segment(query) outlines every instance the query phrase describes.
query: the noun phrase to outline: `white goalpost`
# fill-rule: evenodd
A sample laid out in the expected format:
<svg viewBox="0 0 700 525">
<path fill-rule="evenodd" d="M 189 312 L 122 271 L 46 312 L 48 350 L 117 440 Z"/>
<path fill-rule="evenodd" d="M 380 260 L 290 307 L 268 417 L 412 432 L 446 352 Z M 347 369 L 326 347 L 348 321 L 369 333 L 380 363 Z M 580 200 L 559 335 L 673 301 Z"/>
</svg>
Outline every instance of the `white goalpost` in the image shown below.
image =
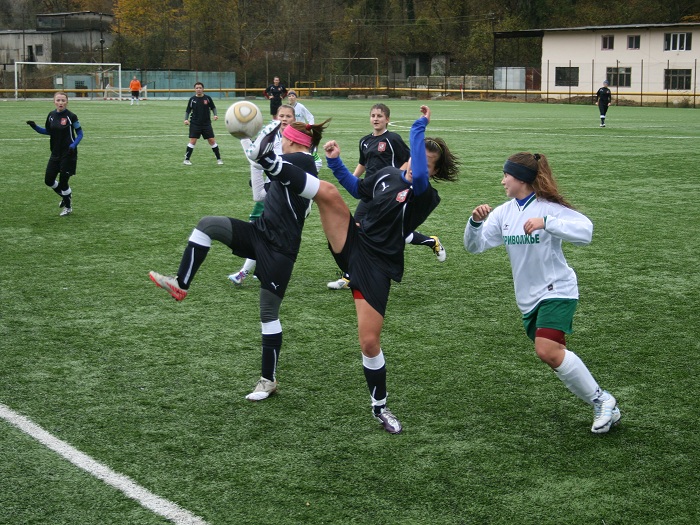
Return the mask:
<svg viewBox="0 0 700 525">
<path fill-rule="evenodd" d="M 118 92 L 120 98 L 122 93 L 121 63 L 79 62 L 37 62 L 15 61 L 14 80 L 14 86 L 15 100 L 19 100 L 20 81 L 24 72 L 24 66 L 44 66 L 73 67 L 79 67 L 91 69 L 90 76 L 94 75 L 95 78 L 100 87 L 100 90 L 104 90 L 104 97 L 106 97 L 109 84 L 104 84 L 105 75 L 116 69 L 117 71 L 118 87 L 110 88 L 114 91 Z M 64 71 L 63 74 L 68 75 L 72 74 Z"/>
</svg>

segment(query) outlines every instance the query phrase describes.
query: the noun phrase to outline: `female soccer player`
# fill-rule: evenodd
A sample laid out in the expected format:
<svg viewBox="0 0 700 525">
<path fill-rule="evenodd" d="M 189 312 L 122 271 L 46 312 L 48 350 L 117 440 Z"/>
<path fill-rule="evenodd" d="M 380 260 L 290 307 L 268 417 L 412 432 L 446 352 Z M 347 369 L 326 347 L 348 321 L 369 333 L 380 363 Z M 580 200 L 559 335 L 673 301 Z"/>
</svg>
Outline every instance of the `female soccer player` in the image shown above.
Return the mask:
<svg viewBox="0 0 700 525">
<path fill-rule="evenodd" d="M 422 223 L 437 206 L 440 200 L 437 192 L 430 184 L 430 179 L 455 181 L 457 172 L 456 161 L 442 139 L 425 139 L 425 129 L 430 120 L 430 108 L 421 105 L 421 116 L 411 127 L 410 138 L 412 156 L 405 171 L 390 166 L 362 179 L 355 177 L 344 165 L 339 157 L 340 149 L 334 140 L 324 144 L 329 167 L 337 179 L 353 196 L 362 200 L 368 207 L 360 223 L 356 221 L 336 187 L 309 174 L 276 155 L 272 150 L 274 127 L 269 125 L 263 130 L 247 153 L 250 159 L 258 162 L 266 171 L 271 180 L 279 180 L 303 197 L 310 198 L 317 204 L 322 224 L 332 253 L 341 269 L 352 274 L 351 286 L 357 313 L 359 339 L 365 377 L 370 392 L 373 416 L 380 422 L 385 430 L 393 434 L 401 432 L 402 426 L 398 418 L 386 407 L 387 395 L 385 358 L 379 342 L 392 279 L 399 282 L 403 276 L 404 262 L 405 232 L 412 231 Z"/>
<path fill-rule="evenodd" d="M 390 118 L 390 108 L 381 102 L 372 106 L 369 121 L 373 131 L 359 140 L 359 161 L 353 173 L 356 177 L 368 176 L 387 166 L 391 166 L 402 169 L 406 169 L 410 153 L 409 147 L 405 143 L 400 135 L 388 129 Z M 405 243 L 427 246 L 434 252 L 440 262 L 444 262 L 446 253 L 437 236 L 427 236 L 416 231 L 408 233 Z M 346 272 L 338 279 L 327 283 L 327 288 L 338 290 L 350 288 L 350 276 Z M 359 221 L 364 214 L 364 205 L 361 200 L 354 214 L 355 218 Z"/>
<path fill-rule="evenodd" d="M 588 218 L 575 210 L 559 192 L 547 159 L 544 155 L 522 152 L 510 156 L 504 164 L 502 183 L 510 200 L 494 209 L 486 203 L 474 209 L 464 231 L 464 246 L 471 253 L 477 253 L 504 244 L 511 262 L 517 304 L 522 313 L 523 324 L 527 334 L 534 343 L 537 356 L 554 370 L 558 377 L 571 392 L 594 408 L 593 433 L 606 433 L 621 417 L 615 397 L 601 389 L 581 359 L 566 347 L 565 334 L 572 332 L 572 322 L 579 295 L 576 275 L 566 262 L 561 246 L 564 240 L 576 245 L 590 244 L 594 227 Z"/>
<path fill-rule="evenodd" d="M 252 401 L 261 401 L 277 390 L 276 369 L 282 343 L 282 329 L 279 317 L 280 306 L 288 285 L 300 246 L 302 229 L 311 204 L 309 199 L 292 192 L 278 181 L 271 181 L 265 197 L 265 213 L 253 222 L 218 216 L 203 217 L 191 234 L 176 276 L 170 277 L 151 271 L 149 277 L 157 286 L 165 290 L 179 302 L 186 297 L 194 276 L 205 259 L 214 239 L 230 247 L 234 255 L 257 260 L 256 274 L 260 281 L 260 315 L 262 327 L 262 372 L 255 388 L 246 398 Z M 295 122 L 284 129 L 282 143 L 283 154 L 281 158 L 316 178 L 316 166 L 308 150 L 313 146 L 318 145 L 328 121 L 311 126 Z"/>
<path fill-rule="evenodd" d="M 213 116 L 213 120 L 218 120 L 217 109 L 212 98 L 204 93 L 204 87 L 202 82 L 197 82 L 194 84 L 195 94 L 188 101 L 185 115 L 184 124 L 189 127 L 189 141 L 186 148 L 185 157 L 183 164 L 188 166 L 193 164 L 190 159 L 196 145 L 198 139 L 201 137 L 207 140 L 217 160 L 217 164 L 222 165 L 223 163 L 218 145 L 216 141 L 211 121 Z"/>
<path fill-rule="evenodd" d="M 251 186 L 255 203 L 249 217 L 249 221 L 254 221 L 262 215 L 264 207 L 263 203 L 266 194 L 265 185 L 265 177 L 262 170 L 251 163 Z M 278 108 L 276 119 L 280 125 L 274 144 L 275 152 L 279 154 L 283 154 L 282 147 L 282 133 L 289 124 L 295 121 L 295 116 L 294 109 L 289 105 L 283 105 Z M 228 279 L 233 283 L 240 286 L 248 275 L 252 274 L 255 271 L 256 263 L 255 259 L 246 259 L 243 266 L 239 271 L 229 275 Z M 240 141 L 244 151 L 248 149 L 253 142 L 249 139 L 243 139 Z"/>
<path fill-rule="evenodd" d="M 77 115 L 67 109 L 68 98 L 65 92 L 55 92 L 53 100 L 56 109 L 49 113 L 46 120 L 45 127 L 41 127 L 31 120 L 25 122 L 38 133 L 50 136 L 50 144 L 51 154 L 45 172 L 45 184 L 55 191 L 61 198 L 59 205 L 62 210 L 59 216 L 66 216 L 72 213 L 72 190 L 69 184 L 70 177 L 75 175 L 77 166 L 77 147 L 83 137 L 83 131 Z"/>
</svg>

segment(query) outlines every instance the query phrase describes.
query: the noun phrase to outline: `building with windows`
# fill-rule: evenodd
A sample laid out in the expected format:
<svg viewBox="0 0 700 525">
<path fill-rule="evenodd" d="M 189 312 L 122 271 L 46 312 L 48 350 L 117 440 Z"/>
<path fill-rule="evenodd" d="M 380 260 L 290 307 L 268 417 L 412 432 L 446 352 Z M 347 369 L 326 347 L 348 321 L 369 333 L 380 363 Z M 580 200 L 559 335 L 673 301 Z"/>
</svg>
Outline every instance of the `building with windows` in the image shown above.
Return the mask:
<svg viewBox="0 0 700 525">
<path fill-rule="evenodd" d="M 114 16 L 106 14 L 93 12 L 62 13 L 40 14 L 36 16 L 36 29 L 28 30 L 0 30 L 0 68 L 7 71 L 14 71 L 14 62 L 104 62 L 104 54 L 115 38 L 110 27 L 114 20 Z"/>
<path fill-rule="evenodd" d="M 594 94 L 606 78 L 615 97 L 641 102 L 667 100 L 670 95 L 675 99 L 699 95 L 698 71 L 700 55 L 700 23 L 678 23 L 674 24 L 645 24 L 581 27 L 518 31 L 494 34 L 496 38 L 541 38 L 541 68 L 539 72 L 539 89 L 545 97 L 556 98 Z M 518 85 L 508 82 L 508 89 L 519 89 Z M 519 77 L 514 70 L 509 77 Z"/>
</svg>

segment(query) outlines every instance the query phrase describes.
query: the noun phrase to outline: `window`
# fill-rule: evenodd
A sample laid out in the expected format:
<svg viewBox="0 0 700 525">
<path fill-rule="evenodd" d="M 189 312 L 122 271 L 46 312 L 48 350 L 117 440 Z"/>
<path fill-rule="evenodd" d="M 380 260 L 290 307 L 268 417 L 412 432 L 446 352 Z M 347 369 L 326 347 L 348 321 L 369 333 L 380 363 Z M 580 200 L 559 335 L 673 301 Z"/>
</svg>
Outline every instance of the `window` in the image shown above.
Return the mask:
<svg viewBox="0 0 700 525">
<path fill-rule="evenodd" d="M 555 67 L 555 86 L 579 86 L 579 67 Z"/>
<path fill-rule="evenodd" d="M 666 69 L 664 73 L 664 89 L 671 90 L 691 90 L 691 79 L 692 69 Z"/>
<path fill-rule="evenodd" d="M 38 44 L 35 46 L 35 50 L 36 56 L 43 56 L 43 45 Z"/>
<path fill-rule="evenodd" d="M 631 68 L 622 67 L 618 68 L 610 67 L 606 69 L 606 76 L 609 81 L 610 87 L 616 86 L 617 87 L 631 87 Z"/>
<path fill-rule="evenodd" d="M 629 35 L 627 38 L 627 49 L 632 50 L 636 50 L 640 49 L 640 42 L 641 38 L 640 35 Z"/>
<path fill-rule="evenodd" d="M 602 45 L 601 49 L 604 50 L 613 50 L 614 48 L 614 36 L 612 35 L 604 35 L 606 36 L 602 36 Z"/>
<path fill-rule="evenodd" d="M 689 33 L 666 33 L 664 40 L 664 51 L 680 51 L 684 50 L 687 51 L 691 50 L 692 33 L 688 32 Z"/>
</svg>

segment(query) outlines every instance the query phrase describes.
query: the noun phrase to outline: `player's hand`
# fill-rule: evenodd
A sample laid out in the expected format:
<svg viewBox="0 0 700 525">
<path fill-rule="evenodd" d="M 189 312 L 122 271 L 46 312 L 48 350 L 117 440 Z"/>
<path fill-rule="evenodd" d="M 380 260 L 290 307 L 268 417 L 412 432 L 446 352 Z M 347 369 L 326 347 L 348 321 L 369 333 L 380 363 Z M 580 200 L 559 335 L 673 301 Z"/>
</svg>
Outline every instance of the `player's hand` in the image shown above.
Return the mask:
<svg viewBox="0 0 700 525">
<path fill-rule="evenodd" d="M 472 215 L 472 220 L 475 222 L 483 222 L 488 216 L 492 210 L 492 207 L 487 204 L 483 204 L 478 206 L 473 210 Z"/>
<path fill-rule="evenodd" d="M 336 141 L 331 140 L 325 143 L 324 148 L 325 154 L 327 158 L 338 158 L 340 155 L 340 148 Z"/>
<path fill-rule="evenodd" d="M 538 217 L 540 218 L 531 218 L 526 221 L 524 225 L 524 230 L 526 235 L 531 235 L 534 231 L 539 230 L 543 230 L 545 227 L 545 223 L 544 218 Z"/>
<path fill-rule="evenodd" d="M 420 110 L 423 116 L 427 118 L 428 121 L 430 121 L 431 113 L 430 107 L 423 105 L 420 108 Z"/>
<path fill-rule="evenodd" d="M 218 120 L 218 115 L 216 115 L 213 117 L 213 121 L 214 119 L 215 121 Z"/>
<path fill-rule="evenodd" d="M 72 145 L 71 144 L 68 148 L 68 155 L 70 156 L 74 156 L 76 153 L 76 148 Z"/>
<path fill-rule="evenodd" d="M 185 119 L 187 120 L 184 120 L 184 125 L 187 125 L 185 126 L 189 125 L 189 120 Z"/>
<path fill-rule="evenodd" d="M 35 121 L 29 120 L 28 121 L 27 119 L 26 124 L 33 128 L 37 126 L 36 125 Z"/>
</svg>

